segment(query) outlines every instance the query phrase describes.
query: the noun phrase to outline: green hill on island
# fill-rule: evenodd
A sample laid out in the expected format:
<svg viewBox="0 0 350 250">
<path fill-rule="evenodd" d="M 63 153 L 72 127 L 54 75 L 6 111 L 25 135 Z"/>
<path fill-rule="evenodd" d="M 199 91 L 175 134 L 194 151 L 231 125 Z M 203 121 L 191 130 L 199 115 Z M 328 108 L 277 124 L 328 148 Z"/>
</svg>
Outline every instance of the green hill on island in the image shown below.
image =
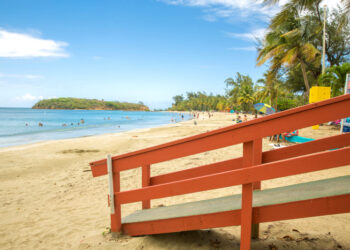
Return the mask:
<svg viewBox="0 0 350 250">
<path fill-rule="evenodd" d="M 93 99 L 71 98 L 54 98 L 42 100 L 36 103 L 32 108 L 35 109 L 74 109 L 97 110 L 123 110 L 144 111 L 149 111 L 149 108 L 141 102 L 139 103 L 133 103 L 113 101 L 108 101 Z"/>
</svg>

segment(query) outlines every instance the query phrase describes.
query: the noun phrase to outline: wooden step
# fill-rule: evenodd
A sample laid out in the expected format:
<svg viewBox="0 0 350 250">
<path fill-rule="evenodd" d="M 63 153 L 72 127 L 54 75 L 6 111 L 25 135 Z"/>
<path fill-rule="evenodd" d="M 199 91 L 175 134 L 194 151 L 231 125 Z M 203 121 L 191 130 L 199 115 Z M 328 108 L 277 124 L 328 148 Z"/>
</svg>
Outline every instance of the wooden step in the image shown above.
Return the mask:
<svg viewBox="0 0 350 250">
<path fill-rule="evenodd" d="M 256 190 L 253 194 L 253 207 L 261 207 L 278 204 L 315 199 L 319 198 L 350 194 L 350 176 L 343 176 L 335 178 L 316 181 L 281 187 L 263 190 Z M 143 210 L 139 210 L 127 216 L 122 219 L 122 224 L 126 224 L 153 221 L 186 217 L 196 215 L 201 215 L 217 213 L 241 209 L 241 195 L 239 194 L 212 199 L 192 202 L 163 207 L 159 207 Z"/>
</svg>

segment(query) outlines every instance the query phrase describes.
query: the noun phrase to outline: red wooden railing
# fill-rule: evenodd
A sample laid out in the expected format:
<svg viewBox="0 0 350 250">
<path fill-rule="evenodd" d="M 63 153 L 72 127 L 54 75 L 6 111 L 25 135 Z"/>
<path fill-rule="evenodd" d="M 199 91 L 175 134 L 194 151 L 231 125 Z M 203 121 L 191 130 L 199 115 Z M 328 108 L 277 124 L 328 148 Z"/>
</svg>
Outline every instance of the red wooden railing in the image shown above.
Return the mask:
<svg viewBox="0 0 350 250">
<path fill-rule="evenodd" d="M 252 226 L 252 222 L 259 222 L 264 221 L 252 213 L 252 189 L 260 189 L 260 182 L 264 180 L 342 166 L 350 164 L 350 148 L 343 148 L 350 145 L 350 134 L 339 135 L 301 144 L 262 153 L 262 138 L 268 136 L 350 116 L 350 95 L 344 95 L 335 98 L 285 111 L 243 123 L 238 124 L 156 146 L 117 156 L 112 158 L 114 197 L 114 205 L 115 211 L 111 216 L 111 228 L 114 233 L 122 230 L 120 204 L 142 201 L 143 209 L 150 208 L 150 200 L 160 198 L 236 185 L 242 185 L 242 207 L 240 216 L 241 232 L 241 249 L 249 249 Z M 211 164 L 190 169 L 152 177 L 150 175 L 150 166 L 153 164 L 238 144 L 243 142 L 243 157 Z M 120 192 L 120 172 L 125 170 L 142 167 L 142 188 Z M 107 174 L 107 159 L 90 163 L 93 175 L 95 177 Z M 295 218 L 306 215 L 304 211 L 295 212 Z M 253 234 L 257 235 L 258 227 L 255 224 Z M 173 229 L 181 229 L 175 222 Z M 329 213 L 343 210 L 330 209 Z M 326 151 L 334 148 L 342 148 L 338 150 Z"/>
</svg>

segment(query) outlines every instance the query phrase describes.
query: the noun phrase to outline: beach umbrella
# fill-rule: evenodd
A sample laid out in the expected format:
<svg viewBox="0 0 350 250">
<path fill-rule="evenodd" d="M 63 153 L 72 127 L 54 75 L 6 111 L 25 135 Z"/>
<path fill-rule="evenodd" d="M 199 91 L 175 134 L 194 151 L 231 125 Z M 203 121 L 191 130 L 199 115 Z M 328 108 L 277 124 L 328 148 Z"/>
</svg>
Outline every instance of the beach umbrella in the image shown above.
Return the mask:
<svg viewBox="0 0 350 250">
<path fill-rule="evenodd" d="M 263 103 L 256 103 L 258 104 L 254 104 L 254 108 L 258 111 L 266 114 L 272 114 L 276 112 L 274 108 L 267 104 Z"/>
</svg>

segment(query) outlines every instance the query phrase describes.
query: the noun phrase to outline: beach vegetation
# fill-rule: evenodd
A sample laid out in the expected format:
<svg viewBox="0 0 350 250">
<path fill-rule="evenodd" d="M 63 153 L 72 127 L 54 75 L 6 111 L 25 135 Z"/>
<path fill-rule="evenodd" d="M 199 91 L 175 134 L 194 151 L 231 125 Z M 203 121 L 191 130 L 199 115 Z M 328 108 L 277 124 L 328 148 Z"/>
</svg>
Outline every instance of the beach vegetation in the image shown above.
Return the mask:
<svg viewBox="0 0 350 250">
<path fill-rule="evenodd" d="M 343 63 L 341 66 L 335 65 L 326 69 L 325 73 L 320 76 L 319 81 L 320 85 L 323 86 L 327 86 L 331 87 L 331 96 L 334 97 L 340 95 L 344 93 L 344 84 L 346 80 L 346 75 L 350 73 L 350 63 Z"/>
<path fill-rule="evenodd" d="M 149 108 L 141 102 L 137 103 L 122 102 L 114 101 L 107 101 L 94 99 L 72 98 L 52 98 L 50 99 L 45 99 L 38 102 L 31 108 L 36 109 L 67 109 L 72 110 L 76 109 L 95 110 L 126 110 L 149 111 Z"/>
<path fill-rule="evenodd" d="M 331 96 L 334 97 L 343 94 L 346 74 L 350 72 L 350 26 L 349 18 L 350 14 L 350 0 L 343 0 L 345 8 L 338 7 L 329 12 L 326 6 L 321 6 L 321 0 L 313 1 L 288 0 L 277 14 L 271 18 L 267 31 L 263 39 L 257 41 L 257 48 L 258 52 L 257 61 L 258 66 L 266 65 L 268 68 L 264 75 L 254 83 L 250 76 L 237 72 L 235 77 L 230 77 L 225 80 L 226 88 L 225 95 L 221 96 L 207 95 L 203 92 L 189 92 L 185 98 L 182 94 L 175 97 L 171 110 L 216 110 L 220 111 L 237 110 L 248 112 L 253 110 L 253 104 L 261 102 L 269 104 L 277 110 L 284 110 L 307 104 L 309 92 L 312 86 L 331 86 Z M 323 49 L 323 27 L 324 21 L 326 25 L 325 58 L 325 73 L 322 73 L 321 53 Z M 279 0 L 264 0 L 269 4 L 276 4 Z M 325 19 L 324 13 L 328 13 Z"/>
</svg>

